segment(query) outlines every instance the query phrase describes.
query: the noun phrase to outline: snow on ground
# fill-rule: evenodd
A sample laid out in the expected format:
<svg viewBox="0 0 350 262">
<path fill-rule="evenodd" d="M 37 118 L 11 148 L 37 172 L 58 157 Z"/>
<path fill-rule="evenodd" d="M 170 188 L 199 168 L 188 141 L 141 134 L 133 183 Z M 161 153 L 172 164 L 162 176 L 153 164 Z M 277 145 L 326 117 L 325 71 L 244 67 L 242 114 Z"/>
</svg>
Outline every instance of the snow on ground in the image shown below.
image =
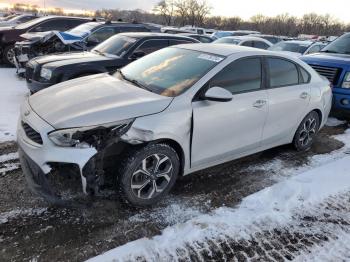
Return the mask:
<svg viewBox="0 0 350 262">
<path fill-rule="evenodd" d="M 333 117 L 329 117 L 326 123 L 326 125 L 332 127 L 341 125 L 347 122 L 345 121 L 343 121 Z"/>
<path fill-rule="evenodd" d="M 190 244 L 206 243 L 209 239 L 213 241 L 226 235 L 232 238 L 241 238 L 249 239 L 256 230 L 258 224 L 260 229 L 265 228 L 268 230 L 278 225 L 282 227 L 292 222 L 295 214 L 321 203 L 330 197 L 350 191 L 350 155 L 301 173 L 245 198 L 237 209 L 223 207 L 219 208 L 210 214 L 206 215 L 201 215 L 184 223 L 169 227 L 163 230 L 162 234 L 149 239 L 144 238 L 125 244 L 87 261 L 133 261 L 139 258 L 143 258 L 148 261 L 158 261 L 160 257 L 163 260 L 177 260 L 178 256 L 178 251 L 185 248 Z"/>
<path fill-rule="evenodd" d="M 15 69 L 9 68 L 1 68 L 0 71 L 1 86 L 0 107 L 0 142 L 15 140 L 17 120 L 19 115 L 19 108 L 21 103 L 25 97 L 28 92 L 28 90 L 25 84 L 25 81 L 18 78 L 17 80 L 15 73 Z"/>
<path fill-rule="evenodd" d="M 48 209 L 46 208 L 30 208 L 26 209 L 17 209 L 6 212 L 0 213 L 0 224 L 6 223 L 7 222 L 11 219 L 20 216 L 35 216 L 39 215 L 43 213 Z"/>
<path fill-rule="evenodd" d="M 317 262 L 321 261 L 325 262 L 344 261 L 350 261 L 350 233 L 338 232 L 337 234 L 338 238 L 329 241 L 324 244 L 317 245 L 308 252 L 303 252 L 292 261 L 299 262 Z"/>
</svg>

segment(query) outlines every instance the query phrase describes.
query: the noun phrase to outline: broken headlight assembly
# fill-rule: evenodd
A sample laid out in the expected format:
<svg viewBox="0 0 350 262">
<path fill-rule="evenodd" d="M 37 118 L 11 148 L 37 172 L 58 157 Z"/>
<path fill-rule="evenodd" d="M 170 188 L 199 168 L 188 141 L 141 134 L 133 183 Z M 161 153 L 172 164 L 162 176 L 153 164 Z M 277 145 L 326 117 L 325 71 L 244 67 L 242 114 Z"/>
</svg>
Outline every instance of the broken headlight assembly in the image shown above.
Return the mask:
<svg viewBox="0 0 350 262">
<path fill-rule="evenodd" d="M 128 120 L 122 121 L 101 125 L 77 128 L 64 129 L 53 131 L 48 134 L 48 138 L 56 145 L 62 147 L 70 147 L 83 148 L 96 147 L 104 141 L 113 137 L 118 138 L 127 132 L 130 128 L 134 120 L 133 118 Z"/>
</svg>

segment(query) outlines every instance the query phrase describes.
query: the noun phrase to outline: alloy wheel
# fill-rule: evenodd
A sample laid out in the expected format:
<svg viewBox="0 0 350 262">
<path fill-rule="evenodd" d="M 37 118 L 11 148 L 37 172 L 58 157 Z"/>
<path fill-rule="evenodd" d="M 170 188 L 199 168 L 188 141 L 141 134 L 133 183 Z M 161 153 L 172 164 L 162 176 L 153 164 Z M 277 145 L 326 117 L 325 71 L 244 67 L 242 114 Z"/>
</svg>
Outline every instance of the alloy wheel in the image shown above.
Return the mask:
<svg viewBox="0 0 350 262">
<path fill-rule="evenodd" d="M 300 131 L 299 140 L 302 146 L 305 146 L 312 142 L 313 138 L 315 135 L 317 131 L 316 129 L 317 125 L 317 121 L 314 117 L 310 117 L 304 122 L 302 130 Z"/>
<path fill-rule="evenodd" d="M 163 192 L 167 187 L 171 179 L 173 172 L 173 165 L 169 157 L 163 154 L 153 154 L 143 159 L 138 167 L 131 177 L 131 188 L 134 195 L 139 198 L 144 199 L 151 199 L 157 196 Z"/>
</svg>

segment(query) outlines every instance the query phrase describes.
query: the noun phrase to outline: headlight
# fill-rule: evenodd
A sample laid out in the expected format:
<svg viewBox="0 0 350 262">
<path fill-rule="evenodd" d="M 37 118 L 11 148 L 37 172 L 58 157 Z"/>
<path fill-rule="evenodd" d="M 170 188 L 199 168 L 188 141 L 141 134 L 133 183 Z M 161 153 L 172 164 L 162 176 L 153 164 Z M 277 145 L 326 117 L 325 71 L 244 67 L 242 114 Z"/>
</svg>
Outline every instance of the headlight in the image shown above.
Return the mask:
<svg viewBox="0 0 350 262">
<path fill-rule="evenodd" d="M 50 80 L 52 76 L 52 70 L 43 67 L 41 70 L 40 75 L 41 77 L 47 80 Z"/>
<path fill-rule="evenodd" d="M 345 75 L 342 85 L 342 88 L 350 88 L 350 72 L 347 72 Z"/>
<path fill-rule="evenodd" d="M 69 147 L 86 148 L 99 145 L 104 139 L 114 138 L 119 137 L 126 133 L 129 129 L 134 120 L 133 118 L 128 120 L 122 121 L 101 125 L 78 128 L 64 129 L 50 132 L 48 135 L 49 138 L 55 145 L 63 147 Z"/>
</svg>

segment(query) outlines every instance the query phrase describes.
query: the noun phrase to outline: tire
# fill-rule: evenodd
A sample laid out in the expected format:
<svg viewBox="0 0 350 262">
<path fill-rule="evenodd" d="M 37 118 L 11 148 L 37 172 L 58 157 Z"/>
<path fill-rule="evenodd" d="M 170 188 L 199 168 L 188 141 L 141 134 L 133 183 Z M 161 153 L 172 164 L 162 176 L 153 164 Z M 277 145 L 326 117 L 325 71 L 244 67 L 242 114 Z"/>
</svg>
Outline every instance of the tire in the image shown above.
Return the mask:
<svg viewBox="0 0 350 262">
<path fill-rule="evenodd" d="M 178 176 L 180 165 L 180 160 L 175 150 L 167 144 L 150 144 L 140 149 L 132 151 L 121 160 L 122 165 L 119 171 L 118 185 L 121 196 L 126 202 L 134 206 L 143 207 L 152 205 L 160 201 L 171 189 L 173 187 Z"/>
<path fill-rule="evenodd" d="M 314 139 L 318 132 L 320 126 L 320 122 L 319 115 L 314 111 L 312 111 L 305 117 L 299 126 L 296 132 L 293 140 L 293 144 L 297 151 L 306 151 L 310 149 L 312 145 Z"/>
<path fill-rule="evenodd" d="M 3 59 L 4 63 L 8 65 L 15 66 L 14 62 L 10 59 L 15 55 L 14 52 L 14 46 L 12 45 L 8 45 L 10 46 L 6 46 L 3 51 Z"/>
</svg>

